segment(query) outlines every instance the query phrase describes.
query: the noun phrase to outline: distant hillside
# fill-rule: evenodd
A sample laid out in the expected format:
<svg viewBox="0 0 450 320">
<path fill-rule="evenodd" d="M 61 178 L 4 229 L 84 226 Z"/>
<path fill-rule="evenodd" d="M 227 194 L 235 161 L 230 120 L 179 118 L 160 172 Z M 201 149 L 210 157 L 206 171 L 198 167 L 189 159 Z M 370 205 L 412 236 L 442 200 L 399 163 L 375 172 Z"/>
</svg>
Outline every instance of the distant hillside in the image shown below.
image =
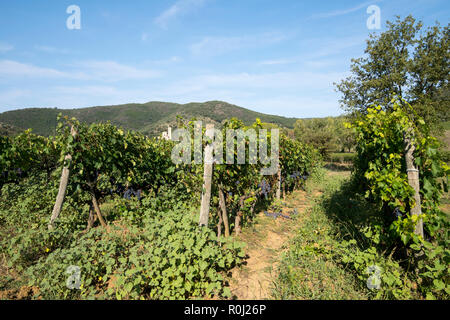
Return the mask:
<svg viewBox="0 0 450 320">
<path fill-rule="evenodd" d="M 48 136 L 55 133 L 57 115 L 61 113 L 78 119 L 83 122 L 90 123 L 104 121 L 110 121 L 114 124 L 129 129 L 139 131 L 151 136 L 158 135 L 167 128 L 168 124 L 174 125 L 176 121 L 176 116 L 179 115 L 188 120 L 194 117 L 203 121 L 219 124 L 224 120 L 233 117 L 240 118 L 247 126 L 259 118 L 264 122 L 274 123 L 283 127 L 292 128 L 297 119 L 265 114 L 253 111 L 234 105 L 219 101 L 208 101 L 210 102 L 181 104 L 162 102 L 150 102 L 143 104 L 129 104 L 110 106 L 102 106 L 78 109 L 32 108 L 9 111 L 0 114 L 0 122 L 17 128 L 24 129 L 32 128 L 34 133 Z"/>
</svg>

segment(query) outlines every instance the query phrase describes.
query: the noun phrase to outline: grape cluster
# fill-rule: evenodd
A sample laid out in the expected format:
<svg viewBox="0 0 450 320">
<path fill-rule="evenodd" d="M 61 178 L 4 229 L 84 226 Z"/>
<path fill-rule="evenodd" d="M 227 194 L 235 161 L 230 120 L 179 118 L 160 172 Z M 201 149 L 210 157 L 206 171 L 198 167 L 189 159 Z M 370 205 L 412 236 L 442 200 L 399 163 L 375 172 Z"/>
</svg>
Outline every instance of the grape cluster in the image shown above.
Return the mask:
<svg viewBox="0 0 450 320">
<path fill-rule="evenodd" d="M 128 188 L 125 192 L 123 197 L 128 200 L 131 200 L 131 196 L 136 196 L 139 201 L 141 198 L 141 190 L 137 190 L 137 191 L 132 188 Z"/>
<path fill-rule="evenodd" d="M 130 200 L 132 196 L 136 196 L 139 201 L 142 198 L 140 189 L 136 190 L 132 187 L 127 187 L 120 183 L 116 184 L 114 179 L 110 179 L 110 182 L 115 185 L 115 189 L 110 189 L 110 195 L 114 194 L 123 195 L 124 200 L 125 199 Z"/>
<path fill-rule="evenodd" d="M 264 211 L 264 214 L 269 217 L 273 217 L 275 219 L 278 217 L 282 217 L 286 219 L 292 219 L 291 217 L 284 215 L 280 212 L 276 212 L 270 213 L 266 211 Z"/>
<path fill-rule="evenodd" d="M 296 171 L 288 176 L 291 178 L 296 179 L 300 177 L 300 172 L 298 171 Z"/>
<path fill-rule="evenodd" d="M 402 217 L 402 214 L 400 210 L 398 209 L 400 208 L 395 208 L 393 212 L 394 217 L 397 219 Z"/>
<path fill-rule="evenodd" d="M 307 180 L 309 176 L 309 174 L 307 173 L 304 175 L 300 175 L 302 174 L 298 171 L 296 171 L 288 176 L 293 179 L 300 179 Z"/>
<path fill-rule="evenodd" d="M 266 197 L 264 198 L 267 199 L 268 195 L 271 190 L 270 184 L 267 183 L 266 180 L 263 179 L 259 184 L 258 187 L 261 189 L 260 194 L 262 194 Z"/>
<path fill-rule="evenodd" d="M 28 171 L 24 171 L 24 170 L 20 168 L 16 168 L 11 171 L 3 171 L 1 174 L 1 178 L 7 180 L 5 179 L 12 178 L 10 179 L 19 178 L 23 178 L 27 175 Z"/>
</svg>

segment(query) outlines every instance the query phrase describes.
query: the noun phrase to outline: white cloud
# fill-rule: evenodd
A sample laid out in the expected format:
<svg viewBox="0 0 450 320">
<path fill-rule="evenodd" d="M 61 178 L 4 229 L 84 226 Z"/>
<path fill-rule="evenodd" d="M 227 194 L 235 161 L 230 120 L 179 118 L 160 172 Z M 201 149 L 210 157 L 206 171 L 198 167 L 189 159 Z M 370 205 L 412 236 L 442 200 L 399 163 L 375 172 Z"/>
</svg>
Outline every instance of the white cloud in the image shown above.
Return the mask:
<svg viewBox="0 0 450 320">
<path fill-rule="evenodd" d="M 183 61 L 183 59 L 181 57 L 177 56 L 171 56 L 171 57 L 163 59 L 155 60 L 147 60 L 146 63 L 154 65 L 159 65 L 157 66 L 172 64 L 178 63 Z"/>
<path fill-rule="evenodd" d="M 333 82 L 336 82 L 345 77 L 347 73 L 320 71 L 322 72 L 300 71 L 264 73 L 244 73 L 210 74 L 195 76 L 153 89 L 148 92 L 148 100 L 169 101 L 183 103 L 194 101 L 223 100 L 247 108 L 261 112 L 290 116 L 304 117 L 316 115 L 321 116 L 340 114 L 338 95 L 334 90 Z"/>
<path fill-rule="evenodd" d="M 334 82 L 343 78 L 347 74 L 340 72 L 322 72 L 300 71 L 291 72 L 262 73 L 256 74 L 245 73 L 225 74 L 216 74 L 204 75 L 191 78 L 187 82 L 194 84 L 196 88 L 202 89 L 211 88 L 217 88 L 252 89 L 261 88 L 270 89 L 276 88 L 279 89 L 285 89 L 308 88 L 312 89 L 328 87 Z"/>
<path fill-rule="evenodd" d="M 134 79 L 148 79 L 160 76 L 160 72 L 147 69 L 140 69 L 130 66 L 120 64 L 114 61 L 82 61 L 70 66 L 70 70 L 61 71 L 54 69 L 41 67 L 9 60 L 0 60 L 0 76 L 17 77 L 52 78 L 60 78 L 82 80 L 88 80 L 110 82 Z"/>
<path fill-rule="evenodd" d="M 6 43 L 0 43 L 0 53 L 5 53 L 14 49 L 14 46 L 11 45 Z"/>
<path fill-rule="evenodd" d="M 179 0 L 153 20 L 160 27 L 166 29 L 170 21 L 174 20 L 176 17 L 187 13 L 193 9 L 202 6 L 205 2 L 205 0 Z"/>
<path fill-rule="evenodd" d="M 191 53 L 195 55 L 219 55 L 228 52 L 244 48 L 258 47 L 278 43 L 287 39 L 287 36 L 278 32 L 272 32 L 270 33 L 266 33 L 254 35 L 250 35 L 231 37 L 205 37 L 200 41 L 191 45 L 190 48 Z"/>
<path fill-rule="evenodd" d="M 240 99 L 242 106 L 260 112 L 273 114 L 275 109 L 277 115 L 282 115 L 288 117 L 317 117 L 336 116 L 342 114 L 342 110 L 340 110 L 337 100 L 333 94 L 317 97 L 301 97 L 293 95 L 282 95 L 271 98 L 262 98 L 254 97 L 251 99 Z"/>
<path fill-rule="evenodd" d="M 0 76 L 32 77 L 49 78 L 64 78 L 69 76 L 69 74 L 54 69 L 38 67 L 30 64 L 26 64 L 14 61 L 8 60 L 0 60 Z"/>
<path fill-rule="evenodd" d="M 114 61 L 83 61 L 74 65 L 80 70 L 81 74 L 78 76 L 86 80 L 94 80 L 109 81 L 107 82 L 135 79 L 147 79 L 154 78 L 160 76 L 160 72 L 152 70 L 146 69 L 139 69 L 134 67 L 121 64 Z"/>
</svg>

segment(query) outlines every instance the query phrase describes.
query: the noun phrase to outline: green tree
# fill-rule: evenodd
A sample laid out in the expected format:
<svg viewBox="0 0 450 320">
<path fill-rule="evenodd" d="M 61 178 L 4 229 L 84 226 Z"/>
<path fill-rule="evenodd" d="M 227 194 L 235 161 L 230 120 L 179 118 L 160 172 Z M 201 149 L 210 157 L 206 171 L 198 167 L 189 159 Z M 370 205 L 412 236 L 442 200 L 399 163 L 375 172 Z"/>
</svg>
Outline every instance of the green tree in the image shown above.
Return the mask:
<svg viewBox="0 0 450 320">
<path fill-rule="evenodd" d="M 365 112 L 372 104 L 385 106 L 388 110 L 393 107 L 390 103 L 392 96 L 396 95 L 411 104 L 419 115 L 423 117 L 427 122 L 435 123 L 449 118 L 449 86 L 448 82 L 450 73 L 449 26 L 443 28 L 438 24 L 425 30 L 422 23 L 409 16 L 402 20 L 398 16 L 395 22 L 387 22 L 387 30 L 380 34 L 370 34 L 365 51 L 365 56 L 357 59 L 352 59 L 351 70 L 352 75 L 336 84 L 337 90 L 342 93 L 341 103 L 344 109 L 349 112 L 360 111 Z"/>
<path fill-rule="evenodd" d="M 336 120 L 330 117 L 325 118 L 320 118 L 304 120 L 302 119 L 297 120 L 294 126 L 294 134 L 296 139 L 304 143 L 309 144 L 318 149 L 322 156 L 326 157 L 332 151 L 336 150 L 338 141 L 336 133 Z"/>
<path fill-rule="evenodd" d="M 356 143 L 355 139 L 355 135 L 353 131 L 345 126 L 345 123 L 350 120 L 346 118 L 348 117 L 340 117 L 335 119 L 335 131 L 337 138 L 340 150 L 344 152 L 347 151 L 347 152 L 351 152 L 353 148 L 354 148 Z"/>
</svg>

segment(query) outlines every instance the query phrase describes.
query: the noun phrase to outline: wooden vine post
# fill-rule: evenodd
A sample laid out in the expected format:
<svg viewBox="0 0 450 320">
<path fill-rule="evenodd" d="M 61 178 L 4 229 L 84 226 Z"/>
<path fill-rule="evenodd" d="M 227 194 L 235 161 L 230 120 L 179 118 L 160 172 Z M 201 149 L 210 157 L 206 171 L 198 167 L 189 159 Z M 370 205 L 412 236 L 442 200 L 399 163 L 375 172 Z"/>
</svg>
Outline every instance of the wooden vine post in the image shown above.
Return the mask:
<svg viewBox="0 0 450 320">
<path fill-rule="evenodd" d="M 221 210 L 221 219 L 219 219 L 221 223 L 223 221 L 224 224 L 225 234 L 226 237 L 229 237 L 230 234 L 228 216 L 226 206 L 226 201 L 223 189 L 223 188 L 220 184 L 219 189 L 219 210 L 220 208 L 219 215 Z"/>
<path fill-rule="evenodd" d="M 420 184 L 419 183 L 419 171 L 415 163 L 413 154 L 415 150 L 415 147 L 412 141 L 412 128 L 409 128 L 406 133 L 404 133 L 405 160 L 406 164 L 408 181 L 409 185 L 414 189 L 414 195 L 415 205 L 410 209 L 411 216 L 420 216 L 421 214 Z M 415 233 L 423 238 L 424 234 L 423 229 L 423 222 L 421 218 L 417 222 L 415 229 Z"/>
<path fill-rule="evenodd" d="M 277 182 L 276 199 L 279 200 L 280 200 L 281 194 L 281 167 L 278 168 L 277 177 Z"/>
<path fill-rule="evenodd" d="M 241 230 L 241 221 L 243 216 L 244 202 L 246 198 L 245 196 L 241 196 L 239 200 L 239 208 L 235 218 L 235 234 L 238 235 L 240 234 Z"/>
<path fill-rule="evenodd" d="M 69 165 L 72 158 L 72 154 L 67 154 L 64 159 L 65 164 L 62 171 L 59 188 L 58 193 L 52 213 L 48 226 L 48 230 L 52 230 L 54 221 L 57 219 L 61 211 L 64 200 L 69 179 L 70 172 Z M 77 132 L 73 125 L 71 125 L 71 134 L 74 141 L 76 137 Z"/>
<path fill-rule="evenodd" d="M 202 195 L 200 212 L 199 225 L 202 226 L 207 226 L 208 222 L 210 206 L 211 192 L 212 175 L 213 169 L 213 146 L 212 142 L 214 135 L 214 128 L 213 124 L 206 124 L 206 137 L 212 141 L 206 144 L 204 152 L 204 179 L 202 191 Z"/>
<path fill-rule="evenodd" d="M 220 202 L 217 209 L 219 220 L 217 226 L 217 235 L 218 239 L 220 239 L 222 232 L 222 228 L 221 228 L 223 220 L 222 214 L 221 211 Z"/>
</svg>

